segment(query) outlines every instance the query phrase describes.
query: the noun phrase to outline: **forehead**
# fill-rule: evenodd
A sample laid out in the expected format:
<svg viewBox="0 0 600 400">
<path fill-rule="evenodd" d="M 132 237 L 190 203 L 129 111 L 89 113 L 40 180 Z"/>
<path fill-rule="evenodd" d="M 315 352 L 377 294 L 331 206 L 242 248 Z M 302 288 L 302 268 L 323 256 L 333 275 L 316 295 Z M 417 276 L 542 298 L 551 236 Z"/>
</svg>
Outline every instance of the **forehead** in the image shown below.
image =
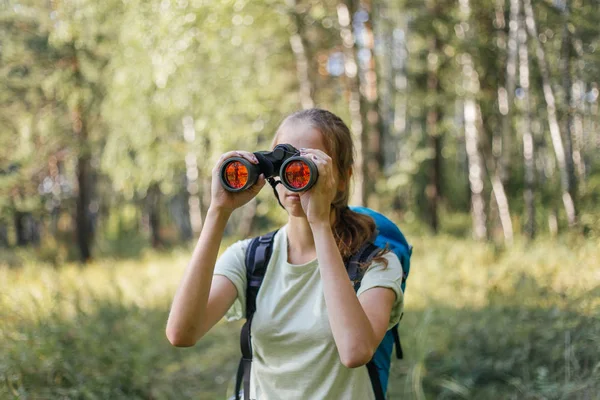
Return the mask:
<svg viewBox="0 0 600 400">
<path fill-rule="evenodd" d="M 299 121 L 286 121 L 280 128 L 278 137 L 275 144 L 290 144 L 298 149 L 305 148 L 319 149 L 323 151 L 327 152 L 327 149 L 321 133 L 309 124 Z"/>
</svg>

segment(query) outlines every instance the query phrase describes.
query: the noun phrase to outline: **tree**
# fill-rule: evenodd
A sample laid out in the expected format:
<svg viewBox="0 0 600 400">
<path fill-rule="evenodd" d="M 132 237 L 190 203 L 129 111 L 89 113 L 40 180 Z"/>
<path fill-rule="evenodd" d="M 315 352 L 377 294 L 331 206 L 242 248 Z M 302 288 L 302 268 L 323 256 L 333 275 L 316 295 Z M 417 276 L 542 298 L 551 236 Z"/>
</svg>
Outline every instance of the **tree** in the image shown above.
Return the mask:
<svg viewBox="0 0 600 400">
<path fill-rule="evenodd" d="M 313 97 L 314 84 L 311 82 L 309 68 L 309 64 L 310 54 L 308 54 L 308 46 L 305 31 L 305 24 L 303 20 L 303 14 L 299 0 L 288 0 L 290 11 L 290 15 L 293 22 L 294 31 L 290 36 L 290 45 L 295 57 L 297 74 L 299 85 L 299 95 L 302 108 L 306 109 L 314 107 L 315 103 Z"/>
<path fill-rule="evenodd" d="M 527 236 L 531 239 L 535 236 L 535 194 L 534 184 L 535 180 L 534 149 L 534 142 L 532 130 L 532 114 L 530 96 L 530 85 L 529 56 L 527 34 L 525 27 L 525 18 L 519 18 L 519 25 L 518 36 L 519 42 L 518 46 L 519 62 L 519 81 L 522 92 L 523 109 L 521 127 L 523 140 L 524 176 L 525 188 L 524 192 L 525 210 L 525 217 L 524 230 Z"/>
<path fill-rule="evenodd" d="M 340 33 L 342 40 L 344 60 L 344 77 L 346 88 L 346 95 L 349 109 L 350 119 L 350 129 L 353 134 L 356 154 L 353 173 L 355 184 L 352 194 L 351 203 L 357 205 L 366 205 L 368 199 L 366 182 L 367 172 L 367 160 L 368 156 L 366 144 L 367 143 L 365 129 L 363 122 L 361 107 L 362 107 L 358 74 L 358 65 L 355 57 L 355 53 L 354 49 L 356 42 L 352 28 L 351 7 L 345 2 L 340 2 L 337 7 L 338 21 L 340 28 Z"/>
<path fill-rule="evenodd" d="M 536 55 L 542 80 L 544 98 L 546 102 L 549 128 L 552 140 L 552 143 L 561 177 L 562 199 L 567 216 L 567 219 L 570 226 L 575 225 L 577 214 L 573 197 L 571 195 L 573 183 L 570 179 L 566 163 L 565 151 L 556 114 L 557 110 L 555 98 L 551 84 L 544 48 L 539 40 L 533 8 L 531 4 L 531 0 L 523 0 L 526 24 L 529 35 L 536 47 Z"/>
</svg>

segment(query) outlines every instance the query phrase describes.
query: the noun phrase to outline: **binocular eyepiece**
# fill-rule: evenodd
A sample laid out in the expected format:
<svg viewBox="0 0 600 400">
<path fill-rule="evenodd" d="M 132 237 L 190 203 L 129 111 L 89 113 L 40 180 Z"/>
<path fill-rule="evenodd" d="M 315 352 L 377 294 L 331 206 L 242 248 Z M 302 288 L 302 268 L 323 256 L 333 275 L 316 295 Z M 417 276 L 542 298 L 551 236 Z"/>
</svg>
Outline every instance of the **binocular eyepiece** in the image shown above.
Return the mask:
<svg viewBox="0 0 600 400">
<path fill-rule="evenodd" d="M 231 192 L 240 192 L 254 185 L 262 172 L 267 179 L 279 176 L 283 185 L 292 192 L 301 192 L 309 189 L 316 183 L 318 176 L 318 169 L 314 162 L 306 157 L 300 156 L 300 152 L 290 144 L 279 144 L 271 151 L 261 151 L 253 153 L 258 160 L 258 164 L 254 164 L 241 157 L 233 157 L 226 160 L 220 167 L 220 176 L 222 187 Z"/>
</svg>

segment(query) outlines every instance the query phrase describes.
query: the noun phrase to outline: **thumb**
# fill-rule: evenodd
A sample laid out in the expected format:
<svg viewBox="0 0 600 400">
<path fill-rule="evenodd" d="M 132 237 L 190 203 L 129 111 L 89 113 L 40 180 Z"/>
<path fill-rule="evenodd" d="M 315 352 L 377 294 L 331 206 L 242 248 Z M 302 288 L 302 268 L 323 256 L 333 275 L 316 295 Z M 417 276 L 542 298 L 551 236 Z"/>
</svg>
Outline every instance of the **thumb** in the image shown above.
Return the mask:
<svg viewBox="0 0 600 400">
<path fill-rule="evenodd" d="M 257 180 L 253 186 L 250 189 L 253 193 L 258 194 L 258 193 L 264 186 L 266 182 L 266 180 L 264 176 L 264 174 L 260 174 Z"/>
</svg>

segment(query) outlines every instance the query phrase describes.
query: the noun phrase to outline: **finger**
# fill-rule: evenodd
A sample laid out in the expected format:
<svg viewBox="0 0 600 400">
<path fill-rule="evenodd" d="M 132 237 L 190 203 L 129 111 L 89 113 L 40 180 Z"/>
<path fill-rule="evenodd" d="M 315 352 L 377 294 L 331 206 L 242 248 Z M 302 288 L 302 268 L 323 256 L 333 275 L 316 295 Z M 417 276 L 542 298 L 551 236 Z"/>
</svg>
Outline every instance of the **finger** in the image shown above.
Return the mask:
<svg viewBox="0 0 600 400">
<path fill-rule="evenodd" d="M 316 154 L 325 157 L 329 157 L 329 155 L 324 151 L 320 149 L 306 148 L 304 148 L 300 150 L 301 153 L 305 153 Z"/>
<path fill-rule="evenodd" d="M 258 164 L 259 161 L 253 153 L 246 151 L 237 151 L 238 156 L 245 158 L 245 159 L 254 164 Z"/>
<path fill-rule="evenodd" d="M 226 160 L 233 157 L 240 156 L 238 151 L 230 151 L 221 155 L 217 161 L 216 165 L 217 167 L 219 166 Z"/>
<path fill-rule="evenodd" d="M 258 164 L 258 160 L 254 154 L 246 151 L 235 150 L 237 151 L 231 151 L 223 154 L 218 160 L 216 164 L 213 169 L 213 175 L 219 172 L 221 166 L 229 159 L 235 157 L 239 157 L 245 159 L 253 164 Z"/>
<path fill-rule="evenodd" d="M 259 194 L 257 193 L 265 186 L 266 180 L 264 176 L 264 174 L 260 174 L 257 180 L 254 185 L 249 188 L 249 190 L 255 194 Z"/>
<path fill-rule="evenodd" d="M 328 166 L 332 165 L 331 164 L 331 158 L 325 154 L 311 153 L 307 153 L 302 156 L 313 162 L 317 165 Z"/>
<path fill-rule="evenodd" d="M 223 154 L 219 157 L 213 168 L 213 173 L 217 173 L 222 164 L 228 159 L 234 157 L 238 156 L 237 152 L 235 151 L 231 151 Z"/>
<path fill-rule="evenodd" d="M 302 150 L 301 151 L 301 155 L 308 156 L 312 156 L 309 158 L 314 159 L 313 156 L 323 160 L 329 162 L 331 161 L 331 157 L 326 153 L 321 150 L 317 149 L 304 149 Z"/>
<path fill-rule="evenodd" d="M 322 159 L 315 155 L 311 155 L 307 157 L 315 163 L 315 164 L 324 166 L 327 164 L 326 160 Z"/>
<path fill-rule="evenodd" d="M 255 181 L 255 186 L 258 185 L 262 186 L 261 187 L 265 185 L 266 181 L 264 174 L 265 173 L 261 173 L 258 178 L 256 182 Z"/>
</svg>

